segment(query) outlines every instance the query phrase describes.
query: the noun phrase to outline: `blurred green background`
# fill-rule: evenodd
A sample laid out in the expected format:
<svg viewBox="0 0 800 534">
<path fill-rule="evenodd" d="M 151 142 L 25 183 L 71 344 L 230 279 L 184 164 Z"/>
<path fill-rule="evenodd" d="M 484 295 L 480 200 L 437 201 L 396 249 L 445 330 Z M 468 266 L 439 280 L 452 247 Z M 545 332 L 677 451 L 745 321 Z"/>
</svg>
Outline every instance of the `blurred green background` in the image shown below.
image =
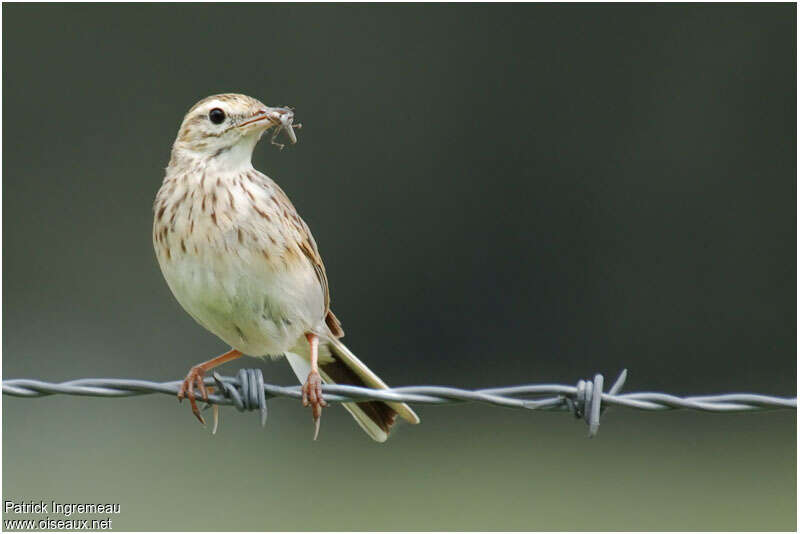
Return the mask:
<svg viewBox="0 0 800 534">
<path fill-rule="evenodd" d="M 473 388 L 533 382 L 573 383 L 583 377 L 630 368 L 627 390 L 699 394 L 742 390 L 789 396 L 796 391 L 796 9 L 793 4 L 733 5 L 16 5 L 3 5 L 3 377 L 61 381 L 81 377 L 182 378 L 190 366 L 227 349 L 179 308 L 160 275 L 151 246 L 152 205 L 180 119 L 193 102 L 216 92 L 245 92 L 271 105 L 293 105 L 303 126 L 299 144 L 281 152 L 262 142 L 253 164 L 282 184 L 314 232 L 327 266 L 334 309 L 345 325 L 347 344 L 391 385 L 440 384 Z M 293 401 L 274 400 L 266 430 L 258 427 L 257 416 L 224 409 L 220 433 L 212 438 L 174 398 L 158 397 L 108 400 L 72 397 L 3 400 L 3 498 L 122 503 L 115 530 L 796 530 L 796 415 L 794 411 L 751 414 L 645 413 L 610 409 L 595 440 L 586 439 L 586 426 L 562 413 L 531 413 L 472 405 L 419 408 L 422 425 L 401 427 L 384 446 L 371 442 L 339 406 L 325 412 L 320 440 L 313 443 L 310 414 Z M 258 364 L 274 384 L 296 383 L 287 363 L 248 359 L 223 366 L 223 372 Z"/>
</svg>

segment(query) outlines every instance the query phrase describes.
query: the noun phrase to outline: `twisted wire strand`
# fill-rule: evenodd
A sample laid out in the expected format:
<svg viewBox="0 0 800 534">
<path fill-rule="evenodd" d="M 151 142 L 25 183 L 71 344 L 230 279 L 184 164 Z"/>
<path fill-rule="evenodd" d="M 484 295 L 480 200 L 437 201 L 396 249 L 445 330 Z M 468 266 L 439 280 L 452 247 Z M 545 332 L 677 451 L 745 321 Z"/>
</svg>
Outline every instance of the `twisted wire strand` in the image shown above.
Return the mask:
<svg viewBox="0 0 800 534">
<path fill-rule="evenodd" d="M 534 384 L 470 390 L 444 386 L 410 386 L 379 390 L 347 385 L 323 385 L 323 391 L 328 402 L 356 402 L 374 400 L 436 405 L 469 402 L 479 402 L 502 407 L 535 410 L 566 410 L 587 421 L 590 436 L 597 434 L 601 414 L 610 406 L 649 411 L 685 409 L 709 412 L 742 412 L 797 408 L 797 397 L 784 397 L 747 393 L 735 393 L 681 397 L 665 393 L 653 392 L 620 393 L 627 376 L 627 370 L 623 370 L 610 389 L 603 393 L 604 377 L 599 373 L 591 380 L 581 380 L 574 386 L 555 384 Z M 86 378 L 57 383 L 53 383 L 32 379 L 15 379 L 2 381 L 3 395 L 30 398 L 62 394 L 67 395 L 106 397 L 129 397 L 157 393 L 176 395 L 183 381 L 154 382 L 146 380 L 103 378 Z M 273 397 L 301 399 L 300 386 L 281 386 L 265 383 L 260 369 L 241 369 L 236 377 L 225 377 L 218 374 L 205 378 L 205 385 L 215 387 L 215 391 L 209 394 L 208 404 L 233 405 L 240 411 L 259 410 L 263 426 L 267 419 L 267 399 Z"/>
</svg>

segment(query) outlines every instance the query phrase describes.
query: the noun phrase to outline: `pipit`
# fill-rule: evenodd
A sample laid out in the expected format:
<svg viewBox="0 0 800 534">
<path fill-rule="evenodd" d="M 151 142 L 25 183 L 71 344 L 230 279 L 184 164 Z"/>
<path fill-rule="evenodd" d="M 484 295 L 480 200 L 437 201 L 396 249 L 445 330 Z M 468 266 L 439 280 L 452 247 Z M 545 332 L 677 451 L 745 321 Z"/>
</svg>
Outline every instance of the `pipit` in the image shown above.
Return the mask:
<svg viewBox="0 0 800 534">
<path fill-rule="evenodd" d="M 255 146 L 265 132 L 274 127 L 272 139 L 284 129 L 295 142 L 293 112 L 288 108 L 273 108 L 242 94 L 220 94 L 203 99 L 188 111 L 179 129 L 163 183 L 155 198 L 153 238 L 157 259 L 169 287 L 180 305 L 201 325 L 232 347 L 231 351 L 192 367 L 182 384 L 178 399 L 188 398 L 195 416 L 204 423 L 195 399 L 195 388 L 206 400 L 208 393 L 203 381 L 206 371 L 243 355 L 258 357 L 286 357 L 302 385 L 302 405 L 311 406 L 316 440 L 324 400 L 321 383 L 346 384 L 385 389 L 387 385 L 363 363 L 339 340 L 345 333 L 331 309 L 326 271 L 313 236 L 284 192 L 273 180 L 253 168 L 250 160 Z M 420 420 L 407 404 L 373 401 L 343 404 L 364 430 L 376 441 L 385 441 L 397 415 L 414 424 Z"/>
</svg>

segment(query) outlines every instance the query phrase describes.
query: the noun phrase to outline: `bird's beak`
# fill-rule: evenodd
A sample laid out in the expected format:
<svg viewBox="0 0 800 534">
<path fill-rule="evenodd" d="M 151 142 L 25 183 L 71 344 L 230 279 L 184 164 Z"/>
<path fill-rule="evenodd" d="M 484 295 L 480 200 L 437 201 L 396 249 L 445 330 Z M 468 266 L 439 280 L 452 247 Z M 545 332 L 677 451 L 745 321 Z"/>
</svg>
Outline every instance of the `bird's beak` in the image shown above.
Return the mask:
<svg viewBox="0 0 800 534">
<path fill-rule="evenodd" d="M 258 128 L 260 131 L 259 137 L 265 131 L 271 127 L 275 127 L 272 134 L 271 143 L 282 149 L 284 145 L 275 141 L 281 131 L 286 131 L 290 141 L 293 145 L 298 141 L 294 130 L 301 128 L 302 124 L 293 124 L 294 116 L 294 111 L 290 108 L 266 108 L 259 111 L 254 115 L 234 128 Z"/>
<path fill-rule="evenodd" d="M 265 129 L 267 129 L 272 126 L 276 126 L 290 122 L 294 115 L 292 111 L 286 108 L 265 108 L 256 113 L 255 115 L 235 127 L 242 128 L 257 124 Z"/>
</svg>

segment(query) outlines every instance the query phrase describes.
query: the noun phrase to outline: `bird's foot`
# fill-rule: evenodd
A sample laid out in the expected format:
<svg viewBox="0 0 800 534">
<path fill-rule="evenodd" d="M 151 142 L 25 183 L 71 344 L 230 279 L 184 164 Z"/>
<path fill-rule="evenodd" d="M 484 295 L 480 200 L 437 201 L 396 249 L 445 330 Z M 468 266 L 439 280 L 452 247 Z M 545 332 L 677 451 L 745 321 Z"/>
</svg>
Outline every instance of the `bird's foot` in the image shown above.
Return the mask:
<svg viewBox="0 0 800 534">
<path fill-rule="evenodd" d="M 312 406 L 312 415 L 315 426 L 314 440 L 316 440 L 319 432 L 320 424 L 320 419 L 322 412 L 322 408 L 329 405 L 323 398 L 322 393 L 322 381 L 318 372 L 313 371 L 309 374 L 305 384 L 301 387 L 302 395 L 302 402 L 303 406 Z"/>
<path fill-rule="evenodd" d="M 185 397 L 189 399 L 193 413 L 202 424 L 205 425 L 204 419 L 200 413 L 194 393 L 196 387 L 202 396 L 203 400 L 208 401 L 208 392 L 204 383 L 205 370 L 200 366 L 196 366 L 191 368 L 183 382 L 177 396 L 180 403 Z"/>
</svg>

